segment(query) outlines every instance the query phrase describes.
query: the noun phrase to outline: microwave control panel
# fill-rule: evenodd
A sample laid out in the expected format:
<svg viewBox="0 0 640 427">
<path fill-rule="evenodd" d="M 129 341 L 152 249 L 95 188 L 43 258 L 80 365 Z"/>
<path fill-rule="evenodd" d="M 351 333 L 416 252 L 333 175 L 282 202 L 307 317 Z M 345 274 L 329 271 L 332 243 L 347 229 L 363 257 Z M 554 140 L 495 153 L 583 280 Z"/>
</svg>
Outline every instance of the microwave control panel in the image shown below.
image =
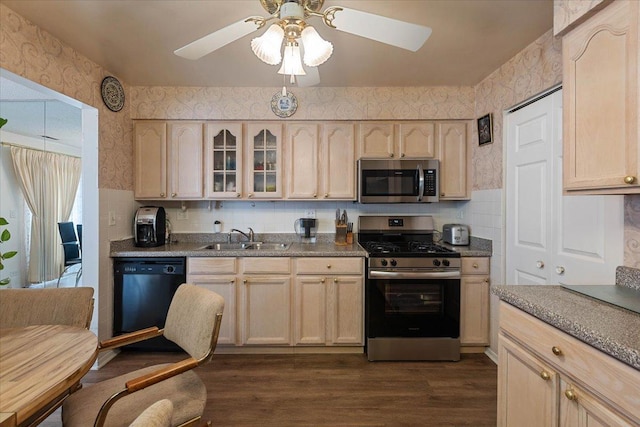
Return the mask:
<svg viewBox="0 0 640 427">
<path fill-rule="evenodd" d="M 436 169 L 428 169 L 424 171 L 424 194 L 422 195 L 429 196 L 437 196 L 436 189 Z"/>
</svg>

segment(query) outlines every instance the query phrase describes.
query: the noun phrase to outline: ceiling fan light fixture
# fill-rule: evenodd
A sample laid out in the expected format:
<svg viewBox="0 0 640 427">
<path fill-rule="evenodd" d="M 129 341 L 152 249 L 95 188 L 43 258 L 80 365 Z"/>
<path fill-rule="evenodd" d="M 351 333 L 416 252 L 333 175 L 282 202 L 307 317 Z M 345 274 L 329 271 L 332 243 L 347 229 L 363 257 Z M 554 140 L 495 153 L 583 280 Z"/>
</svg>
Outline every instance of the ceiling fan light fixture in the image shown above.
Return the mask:
<svg viewBox="0 0 640 427">
<path fill-rule="evenodd" d="M 251 46 L 252 50 L 257 57 L 264 62 L 270 65 L 276 65 L 280 63 L 282 59 L 281 52 L 281 48 L 284 37 L 284 31 L 278 24 L 272 24 L 262 36 L 255 38 L 251 41 Z"/>
<path fill-rule="evenodd" d="M 301 37 L 304 48 L 304 63 L 308 66 L 315 67 L 324 63 L 332 55 L 333 49 L 333 44 L 325 40 L 324 40 L 312 26 L 306 26 L 301 33 Z"/>
<path fill-rule="evenodd" d="M 307 75 L 303 68 L 300 49 L 299 45 L 295 42 L 287 42 L 285 47 L 282 61 L 282 65 L 278 72 L 279 74 L 290 75 Z"/>
</svg>

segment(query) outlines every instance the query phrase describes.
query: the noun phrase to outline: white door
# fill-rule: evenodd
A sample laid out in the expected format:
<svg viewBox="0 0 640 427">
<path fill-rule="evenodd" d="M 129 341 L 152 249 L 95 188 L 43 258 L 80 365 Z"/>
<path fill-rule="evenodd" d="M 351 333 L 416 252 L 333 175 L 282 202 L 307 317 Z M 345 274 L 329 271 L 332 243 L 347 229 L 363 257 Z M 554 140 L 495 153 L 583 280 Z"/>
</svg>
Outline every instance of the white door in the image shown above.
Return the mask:
<svg viewBox="0 0 640 427">
<path fill-rule="evenodd" d="M 623 196 L 562 196 L 562 91 L 559 90 L 527 106 L 507 115 L 505 125 L 507 138 L 505 143 L 507 175 L 506 182 L 506 274 L 507 284 L 613 284 L 615 279 L 615 268 L 623 263 Z"/>
</svg>

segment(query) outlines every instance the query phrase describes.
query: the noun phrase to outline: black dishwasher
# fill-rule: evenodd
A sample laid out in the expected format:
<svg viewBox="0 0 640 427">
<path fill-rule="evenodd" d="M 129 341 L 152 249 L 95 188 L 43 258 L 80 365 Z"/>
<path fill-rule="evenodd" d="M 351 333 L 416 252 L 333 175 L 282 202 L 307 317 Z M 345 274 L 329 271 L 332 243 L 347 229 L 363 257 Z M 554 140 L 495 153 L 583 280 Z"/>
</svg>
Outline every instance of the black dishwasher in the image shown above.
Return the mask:
<svg viewBox="0 0 640 427">
<path fill-rule="evenodd" d="M 163 328 L 170 303 L 178 287 L 186 281 L 185 264 L 185 258 L 173 257 L 169 258 L 114 258 L 114 336 L 154 326 Z M 147 351 L 180 351 L 180 347 L 163 337 L 159 337 L 126 346 L 123 349 Z"/>
</svg>

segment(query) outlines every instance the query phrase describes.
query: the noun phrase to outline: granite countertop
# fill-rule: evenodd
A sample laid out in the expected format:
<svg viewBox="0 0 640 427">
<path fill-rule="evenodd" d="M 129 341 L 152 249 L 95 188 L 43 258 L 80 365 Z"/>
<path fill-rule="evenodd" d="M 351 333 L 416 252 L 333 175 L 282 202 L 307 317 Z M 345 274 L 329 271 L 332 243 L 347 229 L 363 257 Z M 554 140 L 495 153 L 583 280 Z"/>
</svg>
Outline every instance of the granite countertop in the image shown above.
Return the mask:
<svg viewBox="0 0 640 427">
<path fill-rule="evenodd" d="M 640 315 L 595 299 L 581 295 L 558 286 L 538 285 L 520 285 L 516 286 L 492 286 L 492 292 L 504 301 L 580 340 L 631 366 L 640 371 Z"/>
<path fill-rule="evenodd" d="M 315 244 L 300 243 L 296 235 L 288 234 L 273 234 L 257 235 L 255 241 L 288 243 L 293 242 L 287 250 L 214 250 L 202 249 L 208 244 L 225 242 L 226 234 L 222 233 L 187 233 L 173 235 L 171 243 L 162 246 L 150 248 L 141 248 L 134 245 L 133 239 L 128 239 L 111 242 L 110 257 L 261 257 L 307 257 L 311 256 L 340 257 L 367 257 L 367 252 L 356 242 L 349 245 L 338 245 L 333 242 L 333 234 L 319 235 Z M 492 251 L 491 240 L 472 237 L 470 246 L 454 246 L 438 242 L 442 245 L 458 252 L 464 257 L 491 256 Z"/>
</svg>

